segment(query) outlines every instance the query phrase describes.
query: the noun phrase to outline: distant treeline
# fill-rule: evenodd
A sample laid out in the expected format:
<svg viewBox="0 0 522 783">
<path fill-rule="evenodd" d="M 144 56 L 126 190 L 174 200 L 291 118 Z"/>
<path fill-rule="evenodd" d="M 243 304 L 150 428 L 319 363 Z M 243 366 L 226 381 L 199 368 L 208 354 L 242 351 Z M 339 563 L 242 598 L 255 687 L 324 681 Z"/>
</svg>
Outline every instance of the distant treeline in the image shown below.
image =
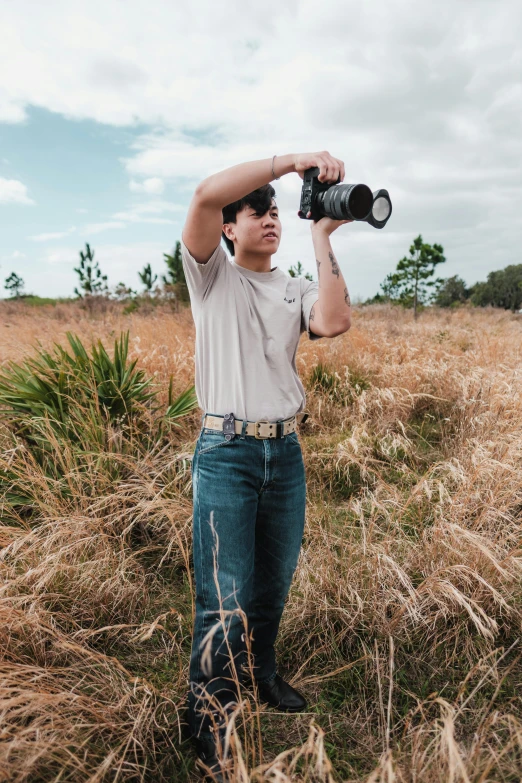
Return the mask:
<svg viewBox="0 0 522 783">
<path fill-rule="evenodd" d="M 389 274 L 380 285 L 381 291 L 364 303 L 387 302 L 413 308 L 416 316 L 418 307 L 427 304 L 434 304 L 441 307 L 453 307 L 468 302 L 476 306 L 491 306 L 518 311 L 522 306 L 522 265 L 510 265 L 502 270 L 490 272 L 485 282 L 478 282 L 467 288 L 465 281 L 457 275 L 447 278 L 434 278 L 436 266 L 446 261 L 442 245 L 424 243 L 420 234 L 413 242 L 409 250 L 409 257 L 405 257 L 398 262 L 395 272 Z"/>
<path fill-rule="evenodd" d="M 432 304 L 442 307 L 452 307 L 467 303 L 477 306 L 491 306 L 518 311 L 522 308 L 522 265 L 510 265 L 501 270 L 490 272 L 485 282 L 478 282 L 467 288 L 465 281 L 457 275 L 446 278 L 435 278 L 436 267 L 445 262 L 443 247 L 439 244 L 428 245 L 418 234 L 409 249 L 409 256 L 405 256 L 397 263 L 396 270 L 388 275 L 380 285 L 380 291 L 362 304 L 386 302 L 413 308 L 415 319 L 421 307 Z M 166 272 L 159 277 L 148 262 L 138 274 L 142 287 L 140 292 L 122 282 L 110 289 L 92 248 L 86 243 L 85 250 L 80 252 L 79 266 L 73 268 L 78 276 L 78 286 L 73 290 L 77 299 L 82 299 L 89 303 L 91 299 L 102 297 L 126 302 L 125 312 L 131 312 L 138 307 L 143 299 L 172 299 L 178 304 L 188 304 L 190 300 L 181 257 L 181 243 L 178 239 L 172 254 L 163 253 Z M 10 293 L 12 298 L 20 298 L 37 303 L 45 303 L 55 301 L 24 293 L 25 282 L 14 270 L 5 280 L 4 286 Z M 288 268 L 288 275 L 299 278 L 305 272 L 299 260 L 296 265 Z M 307 280 L 314 280 L 309 272 L 303 275 Z"/>
<path fill-rule="evenodd" d="M 490 305 L 514 311 L 522 309 L 522 264 L 517 265 L 509 265 L 501 270 L 494 271 L 489 273 L 485 282 L 478 282 L 468 288 L 463 280 L 457 275 L 446 279 L 439 288 L 434 298 L 434 303 L 442 307 L 448 307 L 469 301 L 476 306 L 485 306 Z"/>
<path fill-rule="evenodd" d="M 503 269 L 490 272 L 486 281 L 477 282 L 468 287 L 463 279 L 457 275 L 437 281 L 437 287 L 429 299 L 429 303 L 442 307 L 454 307 L 468 302 L 475 306 L 492 306 L 507 309 L 517 313 L 522 307 L 522 264 L 517 265 L 509 265 Z M 401 300 L 401 296 L 395 297 L 383 292 L 370 299 L 365 303 L 388 301 L 406 306 L 412 306 L 411 302 Z"/>
<path fill-rule="evenodd" d="M 73 268 L 78 277 L 78 284 L 74 290 L 75 298 L 88 302 L 101 297 L 126 302 L 125 312 L 131 312 L 138 307 L 143 299 L 169 299 L 181 303 L 189 304 L 190 299 L 181 256 L 181 243 L 178 239 L 172 254 L 164 253 L 164 262 L 167 268 L 165 273 L 158 278 L 158 274 L 154 273 L 149 262 L 137 273 L 142 285 L 141 291 L 136 290 L 121 281 L 110 290 L 107 275 L 103 273 L 99 263 L 95 258 L 95 252 L 87 242 L 84 250 L 79 251 L 80 258 L 78 266 Z M 69 298 L 51 299 L 24 292 L 26 282 L 14 271 L 4 280 L 4 287 L 10 294 L 12 298 L 25 300 L 30 303 L 39 304 L 67 301 Z M 295 266 L 290 266 L 287 273 L 293 277 L 300 277 L 305 272 L 299 260 Z M 303 275 L 308 280 L 314 280 L 309 272 Z"/>
</svg>

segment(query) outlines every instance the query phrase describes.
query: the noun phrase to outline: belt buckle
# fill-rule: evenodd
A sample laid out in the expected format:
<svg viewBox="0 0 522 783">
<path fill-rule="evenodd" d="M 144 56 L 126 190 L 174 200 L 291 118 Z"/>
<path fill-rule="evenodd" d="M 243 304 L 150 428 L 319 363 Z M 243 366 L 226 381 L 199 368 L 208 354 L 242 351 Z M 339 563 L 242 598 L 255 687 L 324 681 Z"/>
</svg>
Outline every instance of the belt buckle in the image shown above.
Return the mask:
<svg viewBox="0 0 522 783">
<path fill-rule="evenodd" d="M 258 425 L 262 423 L 266 423 L 270 424 L 270 420 L 259 420 L 254 423 L 255 424 L 254 429 L 254 435 L 256 439 L 265 439 L 271 436 L 268 435 L 266 436 L 262 436 L 258 434 Z"/>
</svg>

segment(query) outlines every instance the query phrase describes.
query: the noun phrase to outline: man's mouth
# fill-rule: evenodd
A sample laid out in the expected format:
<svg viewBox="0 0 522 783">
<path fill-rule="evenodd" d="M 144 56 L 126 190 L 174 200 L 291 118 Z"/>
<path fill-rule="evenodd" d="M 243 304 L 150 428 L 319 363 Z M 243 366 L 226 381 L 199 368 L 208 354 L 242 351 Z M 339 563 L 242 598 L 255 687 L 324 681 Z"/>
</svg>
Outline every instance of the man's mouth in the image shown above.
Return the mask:
<svg viewBox="0 0 522 783">
<path fill-rule="evenodd" d="M 263 236 L 265 237 L 262 238 L 277 239 L 277 235 L 274 233 L 269 233 Z"/>
</svg>

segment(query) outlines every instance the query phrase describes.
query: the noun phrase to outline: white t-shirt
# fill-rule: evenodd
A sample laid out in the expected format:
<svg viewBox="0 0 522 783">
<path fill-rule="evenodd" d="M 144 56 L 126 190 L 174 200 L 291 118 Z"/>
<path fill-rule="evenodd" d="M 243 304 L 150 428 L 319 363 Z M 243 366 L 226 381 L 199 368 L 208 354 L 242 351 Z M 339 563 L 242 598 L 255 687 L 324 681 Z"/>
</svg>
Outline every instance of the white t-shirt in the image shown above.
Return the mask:
<svg viewBox="0 0 522 783">
<path fill-rule="evenodd" d="M 307 331 L 309 339 L 321 339 L 308 329 L 311 306 L 318 298 L 318 283 L 301 277 L 293 278 L 277 267 L 268 272 L 258 272 L 247 269 L 230 260 L 220 243 L 206 264 L 197 263 L 181 239 L 182 262 L 189 291 L 196 330 L 195 361 L 195 386 L 199 407 L 206 413 L 221 415 L 232 412 L 236 418 L 254 421 L 261 419 L 275 420 L 288 418 L 304 409 L 306 400 L 304 387 L 297 373 L 295 359 L 301 333 Z"/>
</svg>

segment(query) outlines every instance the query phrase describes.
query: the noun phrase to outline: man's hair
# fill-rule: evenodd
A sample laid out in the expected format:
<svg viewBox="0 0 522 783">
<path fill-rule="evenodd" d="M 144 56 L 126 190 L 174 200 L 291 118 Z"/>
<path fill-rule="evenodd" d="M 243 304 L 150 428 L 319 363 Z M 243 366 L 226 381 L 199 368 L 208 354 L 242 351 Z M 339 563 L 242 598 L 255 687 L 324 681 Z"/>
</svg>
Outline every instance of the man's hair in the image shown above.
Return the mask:
<svg viewBox="0 0 522 783">
<path fill-rule="evenodd" d="M 224 207 L 222 211 L 223 219 L 222 223 L 236 223 L 237 213 L 241 211 L 247 205 L 256 212 L 259 217 L 263 215 L 271 208 L 272 200 L 276 194 L 272 185 L 268 183 L 253 191 L 242 198 Z M 228 249 L 232 256 L 235 256 L 234 244 L 231 240 L 227 238 L 223 231 L 222 236 Z"/>
</svg>

